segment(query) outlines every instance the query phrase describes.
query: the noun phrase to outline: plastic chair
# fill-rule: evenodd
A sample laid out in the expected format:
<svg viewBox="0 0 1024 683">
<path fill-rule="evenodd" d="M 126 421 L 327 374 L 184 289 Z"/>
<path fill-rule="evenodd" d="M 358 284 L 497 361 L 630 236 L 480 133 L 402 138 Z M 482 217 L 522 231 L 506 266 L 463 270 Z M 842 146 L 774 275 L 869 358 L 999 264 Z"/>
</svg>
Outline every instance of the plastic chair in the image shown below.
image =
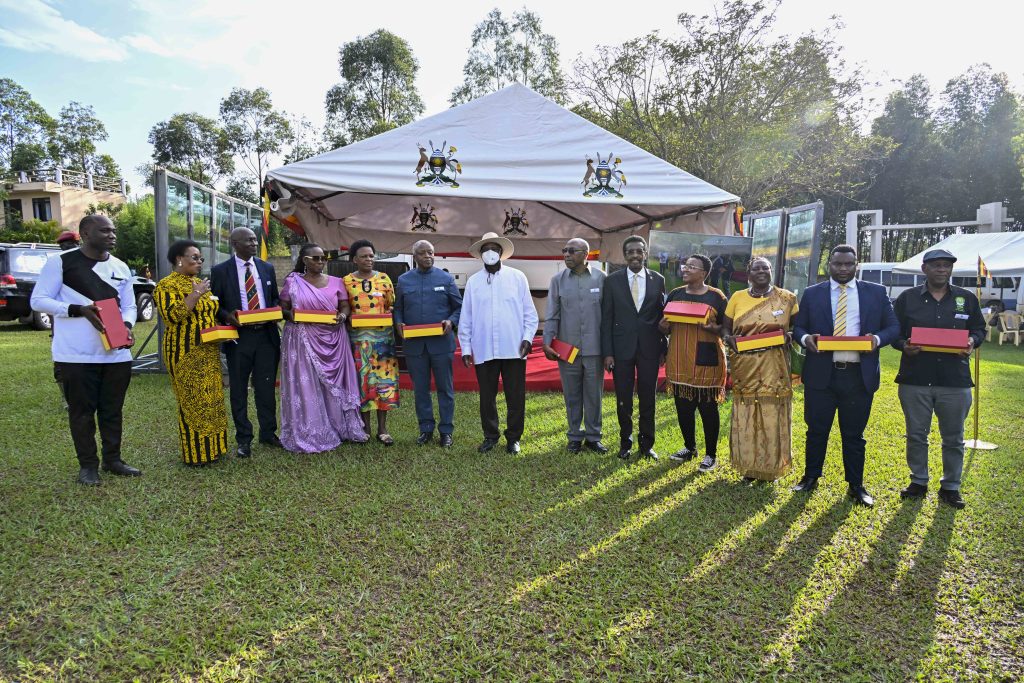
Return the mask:
<svg viewBox="0 0 1024 683">
<path fill-rule="evenodd" d="M 1004 312 L 999 315 L 998 324 L 997 340 L 1000 346 L 1003 344 L 1004 339 L 1012 339 L 1016 347 L 1020 344 L 1020 335 L 1021 315 L 1014 312 Z"/>
</svg>

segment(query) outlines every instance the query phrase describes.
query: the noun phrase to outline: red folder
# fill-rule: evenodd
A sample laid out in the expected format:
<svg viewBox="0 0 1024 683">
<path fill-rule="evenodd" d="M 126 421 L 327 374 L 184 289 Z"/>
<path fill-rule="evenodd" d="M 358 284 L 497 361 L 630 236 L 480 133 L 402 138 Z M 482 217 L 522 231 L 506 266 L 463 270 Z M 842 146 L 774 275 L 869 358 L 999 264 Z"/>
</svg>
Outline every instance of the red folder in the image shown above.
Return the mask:
<svg viewBox="0 0 1024 683">
<path fill-rule="evenodd" d="M 100 336 L 107 351 L 129 345 L 129 332 L 123 320 L 117 299 L 113 298 L 94 302 L 99 311 L 99 317 L 105 329 Z"/>
<path fill-rule="evenodd" d="M 711 307 L 704 303 L 677 301 L 673 301 L 666 304 L 663 314 L 669 322 L 691 324 L 707 324 L 710 318 Z"/>
<path fill-rule="evenodd" d="M 566 342 L 557 339 L 553 339 L 550 345 L 560 359 L 570 364 L 573 364 L 579 352 L 578 348 Z"/>
<path fill-rule="evenodd" d="M 952 329 L 919 327 L 912 327 L 909 343 L 916 346 L 921 346 L 923 351 L 949 353 L 958 353 L 968 348 L 969 338 L 969 331 Z"/>
<path fill-rule="evenodd" d="M 736 346 L 738 351 L 742 352 L 784 345 L 786 341 L 785 333 L 781 329 L 769 332 L 751 335 L 735 337 Z"/>
</svg>

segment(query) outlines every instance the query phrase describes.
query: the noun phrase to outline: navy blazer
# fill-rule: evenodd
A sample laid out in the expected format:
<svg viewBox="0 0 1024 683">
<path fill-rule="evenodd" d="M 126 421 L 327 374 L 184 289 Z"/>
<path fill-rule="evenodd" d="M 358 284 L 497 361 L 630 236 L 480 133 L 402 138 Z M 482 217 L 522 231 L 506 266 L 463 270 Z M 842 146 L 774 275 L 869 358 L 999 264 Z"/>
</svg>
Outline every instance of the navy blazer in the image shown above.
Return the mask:
<svg viewBox="0 0 1024 683">
<path fill-rule="evenodd" d="M 879 348 L 890 344 L 899 337 L 900 327 L 885 288 L 877 284 L 857 280 L 857 292 L 860 310 L 860 335 L 877 335 L 880 341 Z M 801 344 L 804 335 L 815 334 L 830 336 L 834 331 L 834 317 L 831 306 L 831 279 L 808 287 L 802 296 L 794 323 L 794 339 Z M 829 385 L 833 367 L 832 352 L 808 353 L 802 374 L 803 384 L 814 389 L 826 389 Z M 879 351 L 860 353 L 860 365 L 865 388 L 872 393 L 878 390 L 880 383 Z"/>
<path fill-rule="evenodd" d="M 233 253 L 229 259 L 211 268 L 211 293 L 219 299 L 218 317 L 223 324 L 231 324 L 228 315 L 243 308 L 238 280 L 238 274 Z M 266 307 L 275 307 L 280 305 L 275 270 L 271 264 L 254 256 L 253 260 L 263 289 Z"/>
<path fill-rule="evenodd" d="M 456 347 L 454 332 L 461 314 L 462 297 L 451 274 L 434 266 L 425 274 L 415 268 L 402 274 L 397 280 L 393 318 L 396 325 L 430 324 L 449 320 L 454 328 L 445 335 L 403 339 L 403 353 L 407 356 L 420 356 L 424 354 L 436 354 L 453 353 Z"/>
<path fill-rule="evenodd" d="M 647 269 L 645 298 L 638 313 L 634 304 L 628 283 L 627 269 L 623 268 L 607 276 L 602 291 L 602 315 L 601 336 L 602 356 L 611 356 L 616 359 L 630 359 L 639 356 L 657 358 L 667 352 L 667 339 L 658 329 L 666 301 L 666 290 L 664 276 Z"/>
</svg>

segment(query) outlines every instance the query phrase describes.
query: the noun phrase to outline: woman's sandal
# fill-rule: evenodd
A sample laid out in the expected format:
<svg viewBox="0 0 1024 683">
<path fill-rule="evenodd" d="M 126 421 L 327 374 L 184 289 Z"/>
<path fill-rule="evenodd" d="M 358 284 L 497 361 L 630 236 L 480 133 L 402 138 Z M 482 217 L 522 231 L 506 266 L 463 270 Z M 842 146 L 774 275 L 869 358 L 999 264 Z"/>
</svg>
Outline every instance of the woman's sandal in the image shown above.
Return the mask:
<svg viewBox="0 0 1024 683">
<path fill-rule="evenodd" d="M 376 436 L 378 441 L 386 446 L 390 446 L 394 443 L 394 439 L 390 434 L 386 433 L 381 433 Z"/>
</svg>

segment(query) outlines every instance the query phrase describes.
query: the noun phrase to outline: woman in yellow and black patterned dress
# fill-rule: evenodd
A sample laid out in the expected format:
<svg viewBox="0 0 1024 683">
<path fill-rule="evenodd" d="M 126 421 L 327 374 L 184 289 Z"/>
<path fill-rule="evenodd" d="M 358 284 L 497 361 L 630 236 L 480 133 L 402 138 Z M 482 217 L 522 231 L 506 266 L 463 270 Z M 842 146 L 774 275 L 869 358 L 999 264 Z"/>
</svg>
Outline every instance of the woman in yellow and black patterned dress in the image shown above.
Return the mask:
<svg viewBox="0 0 1024 683">
<path fill-rule="evenodd" d="M 197 278 L 204 261 L 198 245 L 190 240 L 180 240 L 171 245 L 167 255 L 175 271 L 158 283 L 154 291 L 156 306 L 165 326 L 162 353 L 178 404 L 178 427 L 183 460 L 188 465 L 203 465 L 215 462 L 227 450 L 227 421 L 221 372 L 219 344 L 201 342 L 201 329 L 215 326 L 219 303 L 210 294 L 210 280 Z"/>
</svg>

